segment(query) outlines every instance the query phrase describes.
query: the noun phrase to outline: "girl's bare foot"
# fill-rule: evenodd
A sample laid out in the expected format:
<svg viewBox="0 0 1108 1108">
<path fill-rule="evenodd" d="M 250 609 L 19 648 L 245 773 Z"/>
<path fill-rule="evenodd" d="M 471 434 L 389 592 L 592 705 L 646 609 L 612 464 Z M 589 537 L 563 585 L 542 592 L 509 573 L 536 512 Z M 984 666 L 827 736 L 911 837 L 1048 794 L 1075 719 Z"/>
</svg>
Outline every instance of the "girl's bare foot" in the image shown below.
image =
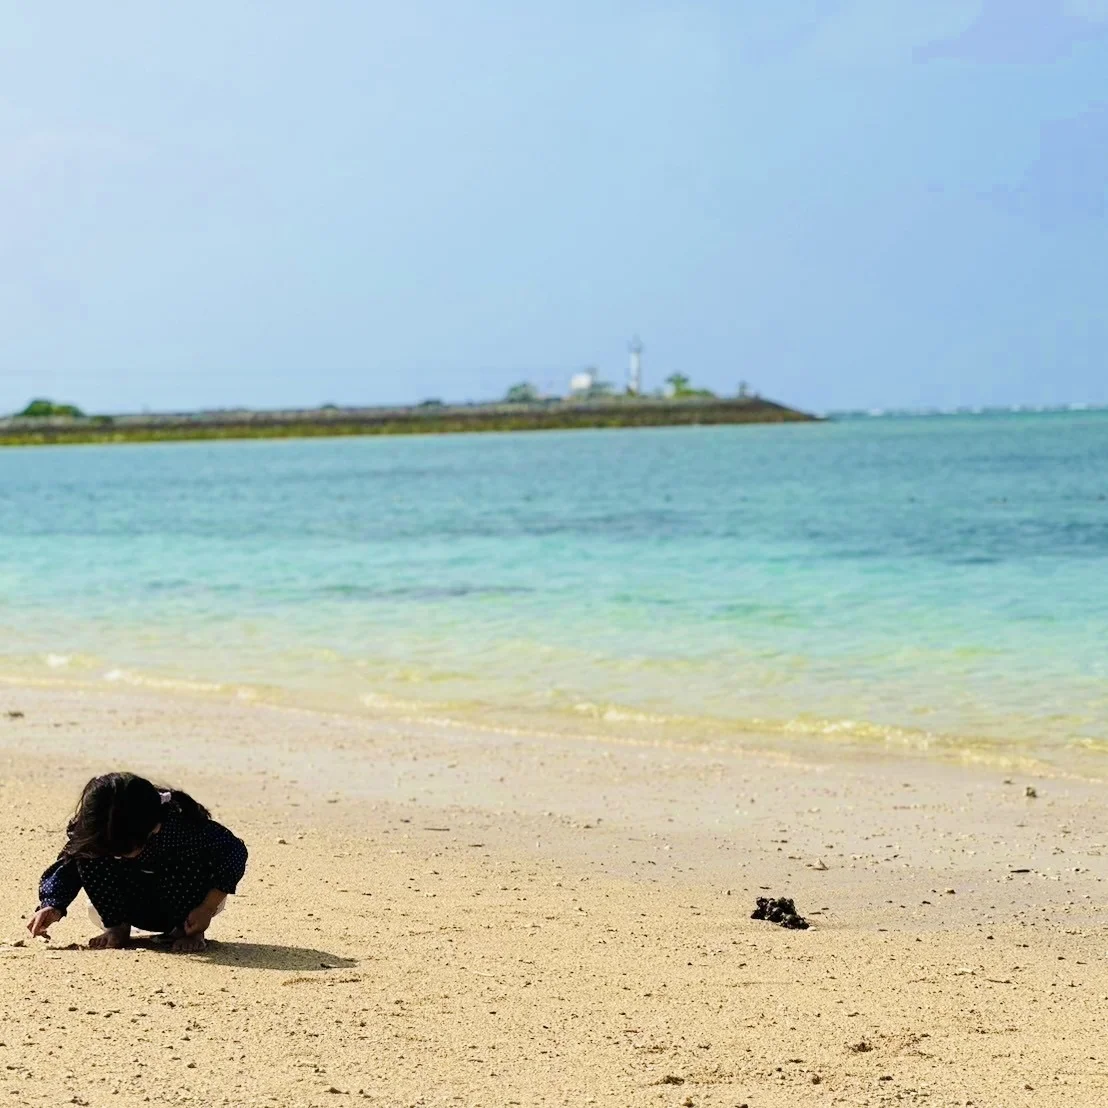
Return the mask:
<svg viewBox="0 0 1108 1108">
<path fill-rule="evenodd" d="M 179 953 L 196 953 L 204 951 L 207 945 L 204 932 L 191 935 L 185 935 L 175 939 L 172 944 L 171 951 Z"/>
<path fill-rule="evenodd" d="M 90 949 L 119 949 L 125 947 L 129 941 L 131 929 L 130 924 L 123 924 L 113 927 L 107 928 L 100 934 L 90 939 L 88 945 Z"/>
</svg>

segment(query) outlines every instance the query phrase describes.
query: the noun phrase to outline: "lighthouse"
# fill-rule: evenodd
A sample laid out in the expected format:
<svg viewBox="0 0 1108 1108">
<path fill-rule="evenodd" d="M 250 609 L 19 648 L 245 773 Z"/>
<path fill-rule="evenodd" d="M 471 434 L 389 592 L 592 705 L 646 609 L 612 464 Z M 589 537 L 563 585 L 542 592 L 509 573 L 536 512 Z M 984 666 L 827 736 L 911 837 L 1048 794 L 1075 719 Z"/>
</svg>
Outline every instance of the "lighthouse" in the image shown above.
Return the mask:
<svg viewBox="0 0 1108 1108">
<path fill-rule="evenodd" d="M 631 395 L 636 396 L 641 395 L 642 381 L 642 359 L 643 345 L 639 337 L 635 336 L 629 344 L 629 362 L 627 392 Z"/>
</svg>

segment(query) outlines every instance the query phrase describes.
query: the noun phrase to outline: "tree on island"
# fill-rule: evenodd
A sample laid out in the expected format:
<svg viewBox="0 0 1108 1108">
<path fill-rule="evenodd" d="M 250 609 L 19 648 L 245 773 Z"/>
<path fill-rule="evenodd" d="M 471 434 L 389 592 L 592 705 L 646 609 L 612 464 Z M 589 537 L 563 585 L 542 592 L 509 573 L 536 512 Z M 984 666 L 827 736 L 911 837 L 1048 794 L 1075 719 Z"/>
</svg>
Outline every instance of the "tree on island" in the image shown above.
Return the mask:
<svg viewBox="0 0 1108 1108">
<path fill-rule="evenodd" d="M 615 386 L 611 383 L 607 381 L 596 379 L 582 395 L 586 399 L 605 399 L 614 397 L 616 394 Z"/>
<path fill-rule="evenodd" d="M 17 418 L 42 418 L 55 417 L 84 418 L 84 412 L 75 406 L 64 404 L 58 404 L 46 399 L 36 399 L 31 401 L 25 409 L 17 414 Z"/>
<path fill-rule="evenodd" d="M 709 390 L 692 388 L 689 376 L 679 373 L 673 373 L 666 380 L 668 397 L 679 399 L 690 398 L 714 398 L 715 394 Z"/>
<path fill-rule="evenodd" d="M 521 382 L 508 389 L 505 398 L 505 402 L 511 404 L 536 403 L 540 398 L 538 390 L 534 385 L 527 382 Z"/>
</svg>

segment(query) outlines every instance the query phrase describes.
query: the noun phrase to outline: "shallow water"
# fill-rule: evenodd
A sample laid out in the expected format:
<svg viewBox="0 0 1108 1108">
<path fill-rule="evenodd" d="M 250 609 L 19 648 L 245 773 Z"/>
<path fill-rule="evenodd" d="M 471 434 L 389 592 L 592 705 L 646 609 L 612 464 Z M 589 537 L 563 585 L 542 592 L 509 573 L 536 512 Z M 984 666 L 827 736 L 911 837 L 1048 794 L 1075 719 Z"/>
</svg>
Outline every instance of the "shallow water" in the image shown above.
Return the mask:
<svg viewBox="0 0 1108 1108">
<path fill-rule="evenodd" d="M 19 680 L 151 685 L 412 718 L 440 718 L 512 728 L 714 743 L 823 741 L 1050 763 L 1094 773 L 1108 760 L 1108 412 L 855 420 L 809 425 L 5 450 L 0 457 L 0 675 Z"/>
</svg>

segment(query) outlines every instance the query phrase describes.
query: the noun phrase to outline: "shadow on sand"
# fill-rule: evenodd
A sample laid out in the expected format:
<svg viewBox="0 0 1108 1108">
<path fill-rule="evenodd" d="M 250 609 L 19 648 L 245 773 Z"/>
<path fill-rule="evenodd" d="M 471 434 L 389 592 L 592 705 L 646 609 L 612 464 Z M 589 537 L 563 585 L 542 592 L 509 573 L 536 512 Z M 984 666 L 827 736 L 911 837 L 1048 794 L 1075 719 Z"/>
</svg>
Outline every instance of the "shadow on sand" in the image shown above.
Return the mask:
<svg viewBox="0 0 1108 1108">
<path fill-rule="evenodd" d="M 339 956 L 316 949 L 245 942 L 229 942 L 209 940 L 205 951 L 189 956 L 215 964 L 257 969 L 310 972 L 354 967 L 358 960 Z"/>
<path fill-rule="evenodd" d="M 358 964 L 357 959 L 340 956 L 312 948 L 245 942 L 226 942 L 209 939 L 205 950 L 176 956 L 203 960 L 213 964 L 256 969 L 307 972 L 352 968 Z M 128 949 L 141 949 L 169 953 L 170 945 L 152 936 L 137 936 L 127 944 Z M 54 951 L 89 951 L 87 945 L 74 942 L 64 946 L 51 946 Z M 27 945 L 21 941 L 17 945 Z"/>
</svg>

